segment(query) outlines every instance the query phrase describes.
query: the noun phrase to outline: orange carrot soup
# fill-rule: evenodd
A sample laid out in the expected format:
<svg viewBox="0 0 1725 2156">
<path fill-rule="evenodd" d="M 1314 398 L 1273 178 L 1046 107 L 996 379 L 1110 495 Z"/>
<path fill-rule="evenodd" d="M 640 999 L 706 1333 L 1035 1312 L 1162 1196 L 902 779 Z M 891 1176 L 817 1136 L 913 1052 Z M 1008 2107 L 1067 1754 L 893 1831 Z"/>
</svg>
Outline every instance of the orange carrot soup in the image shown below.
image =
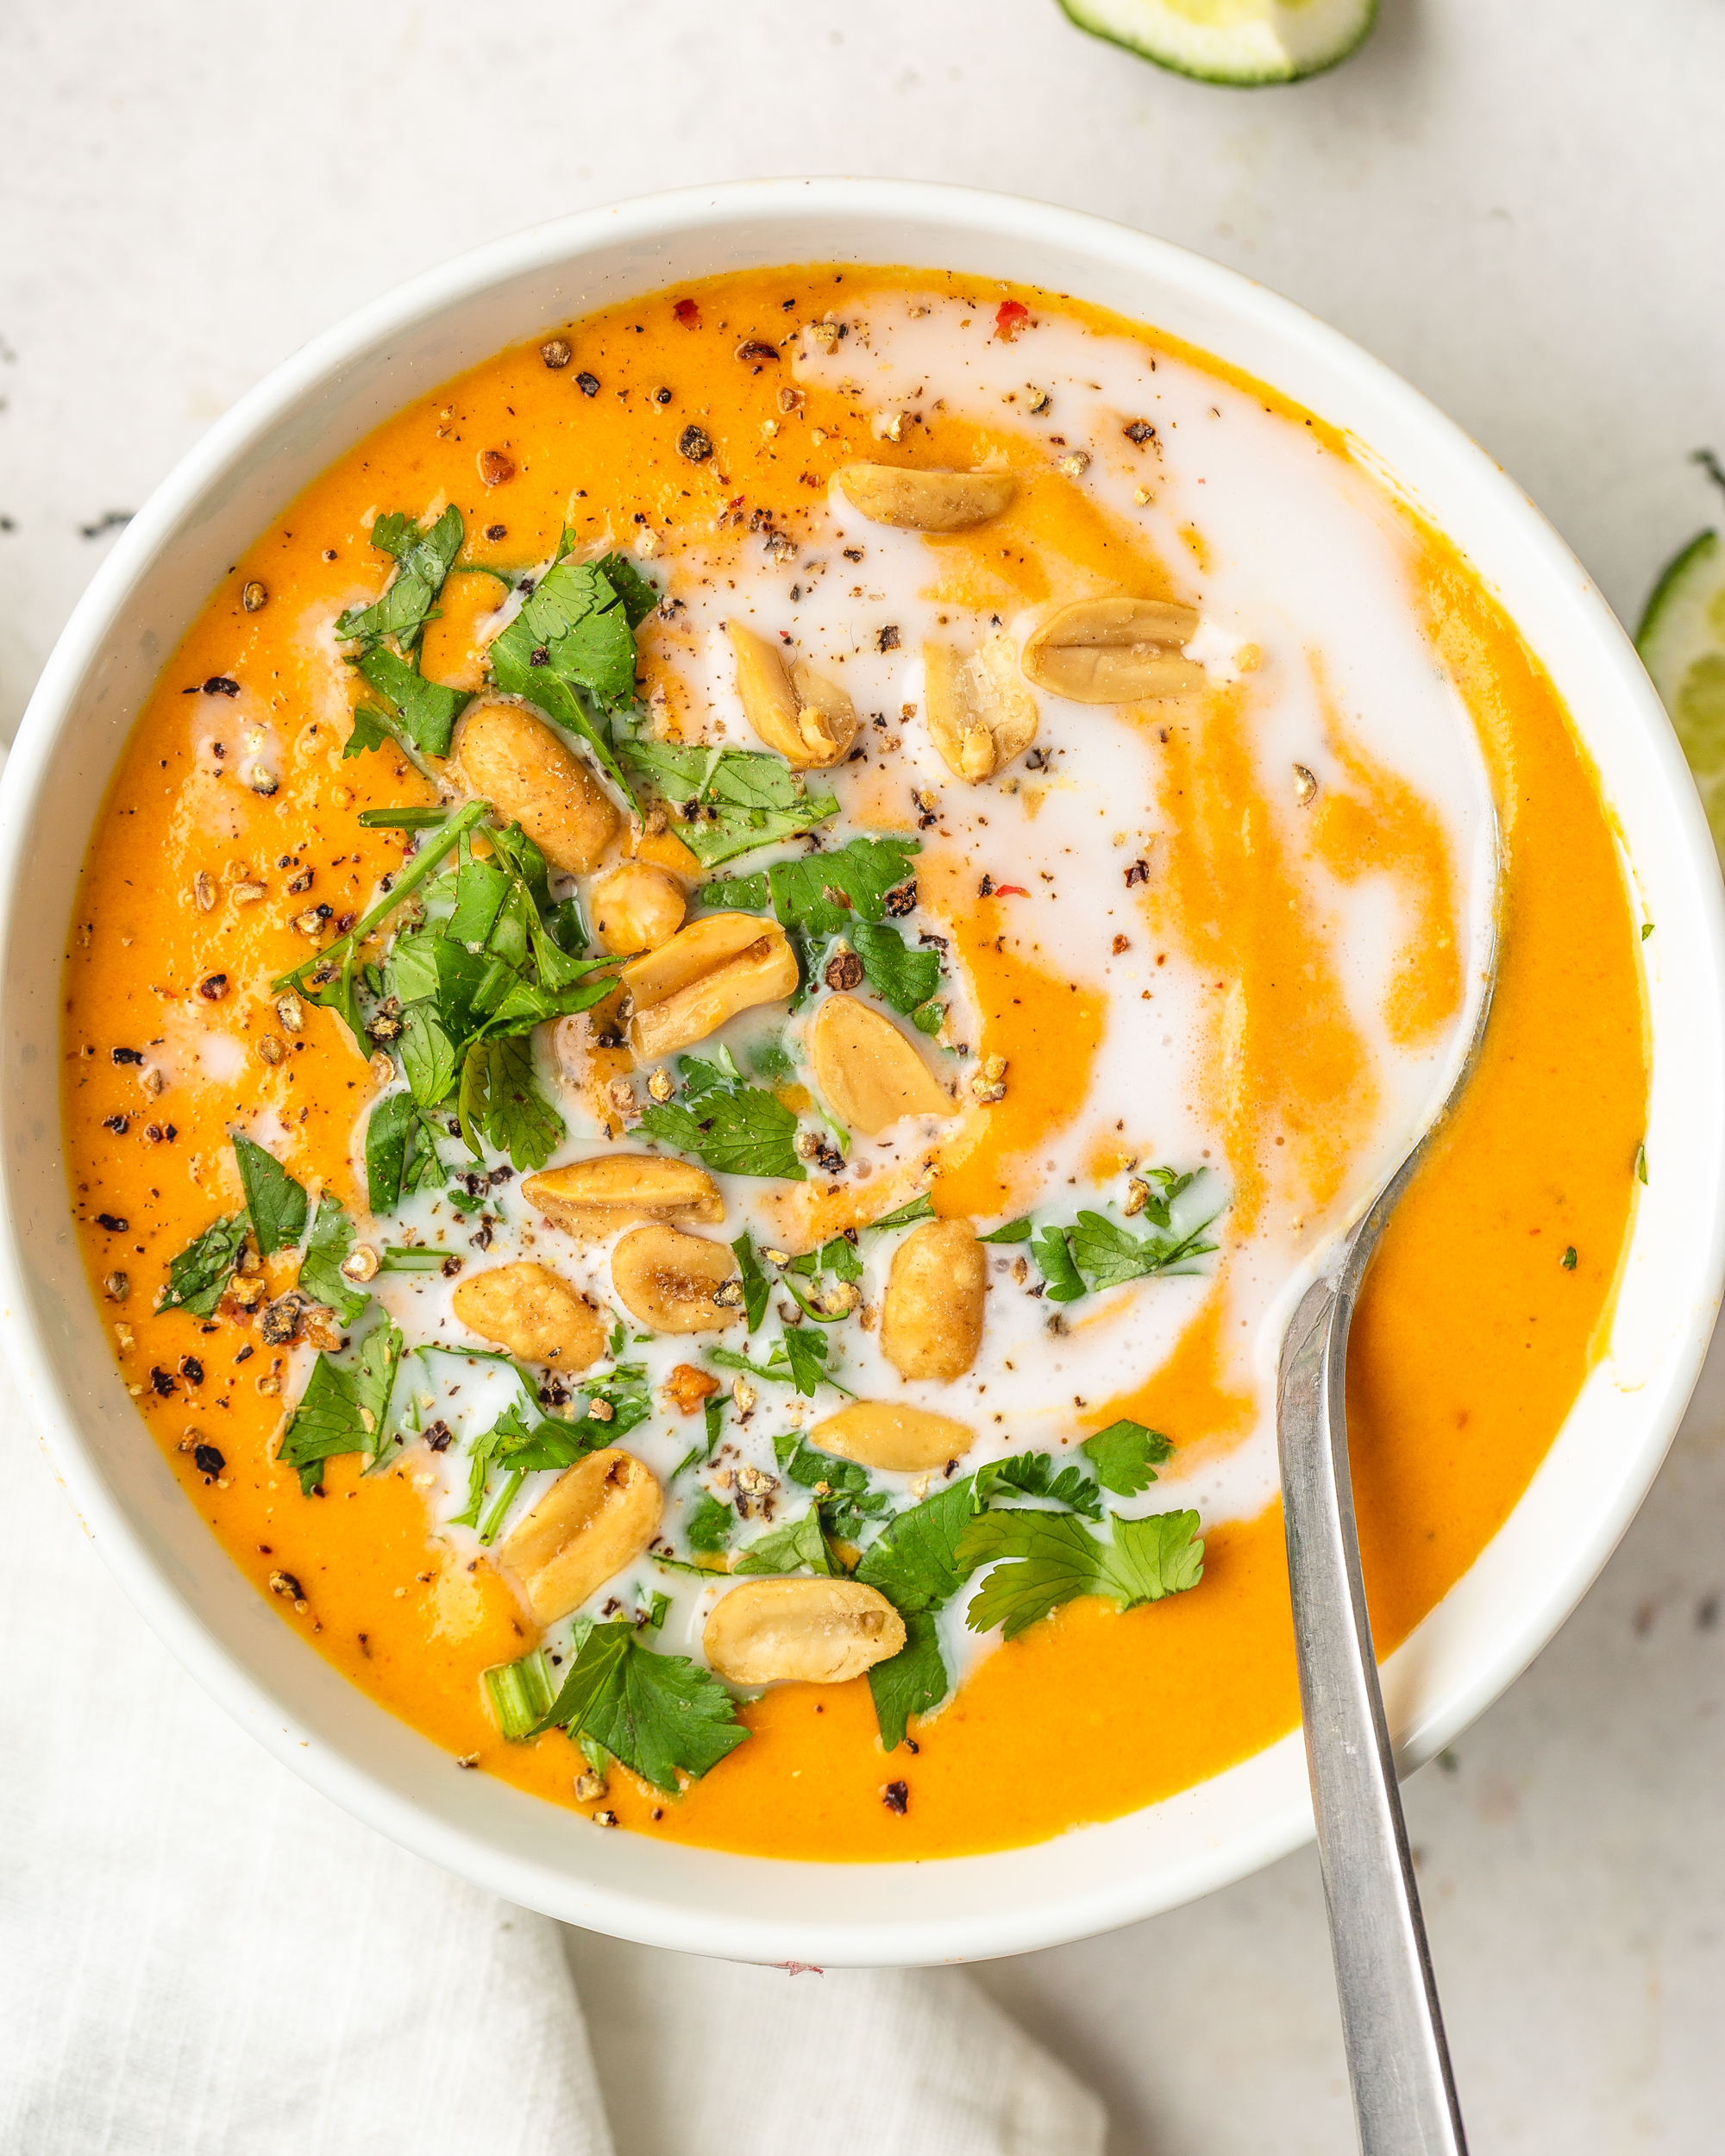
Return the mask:
<svg viewBox="0 0 1725 2156">
<path fill-rule="evenodd" d="M 222 1545 L 309 1645 L 453 1757 L 613 1827 L 787 1858 L 925 1858 L 1025 1843 L 1153 1802 L 1270 1745 L 1298 1720 L 1275 1461 L 1274 1377 L 1285 1316 L 1455 1074 L 1496 907 L 1501 978 L 1477 1074 L 1382 1246 L 1354 1330 L 1348 1389 L 1358 1513 L 1378 1646 L 1391 1649 L 1465 1571 L 1524 1490 L 1599 1351 L 1629 1222 L 1648 1081 L 1636 932 L 1609 818 L 1550 682 L 1469 567 L 1313 417 L 1197 352 L 1074 302 L 935 273 L 806 267 L 712 281 L 559 326 L 420 398 L 340 459 L 262 534 L 207 604 L 139 716 L 90 845 L 65 970 L 65 1128 L 73 1209 L 128 1389 Z"/>
</svg>

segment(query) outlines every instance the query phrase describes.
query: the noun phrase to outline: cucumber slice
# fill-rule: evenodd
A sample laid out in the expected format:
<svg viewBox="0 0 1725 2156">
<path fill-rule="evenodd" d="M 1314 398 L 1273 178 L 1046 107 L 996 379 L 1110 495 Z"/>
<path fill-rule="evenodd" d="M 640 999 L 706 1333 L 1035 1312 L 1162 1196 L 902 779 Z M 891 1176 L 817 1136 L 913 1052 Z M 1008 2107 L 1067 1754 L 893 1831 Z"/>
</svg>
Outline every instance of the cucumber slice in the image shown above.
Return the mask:
<svg viewBox="0 0 1725 2156">
<path fill-rule="evenodd" d="M 1177 73 L 1202 81 L 1235 86 L 1255 86 L 1295 80 L 1334 66 L 1355 51 L 1374 25 L 1377 0 L 1059 0 L 1065 14 L 1079 27 Z"/>
<path fill-rule="evenodd" d="M 1709 529 L 1690 542 L 1663 570 L 1636 632 L 1637 648 L 1669 714 L 1699 789 L 1721 857 L 1725 862 L 1725 546 L 1717 532 Z"/>
</svg>

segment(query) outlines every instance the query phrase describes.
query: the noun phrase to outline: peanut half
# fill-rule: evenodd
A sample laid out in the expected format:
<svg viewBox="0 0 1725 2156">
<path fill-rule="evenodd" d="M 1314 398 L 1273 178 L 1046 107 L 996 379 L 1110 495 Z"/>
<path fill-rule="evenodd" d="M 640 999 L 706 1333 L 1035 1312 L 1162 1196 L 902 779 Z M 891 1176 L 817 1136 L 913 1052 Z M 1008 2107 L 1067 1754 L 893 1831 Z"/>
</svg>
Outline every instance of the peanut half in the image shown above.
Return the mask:
<svg viewBox="0 0 1725 2156">
<path fill-rule="evenodd" d="M 938 1468 L 962 1456 L 975 1443 L 975 1433 L 968 1426 L 945 1416 L 905 1404 L 860 1400 L 814 1426 L 810 1441 L 819 1449 L 869 1467 L 892 1471 L 915 1473 Z"/>
<path fill-rule="evenodd" d="M 581 1370 L 604 1356 L 607 1334 L 603 1316 L 567 1281 L 549 1268 L 530 1261 L 493 1267 L 466 1279 L 455 1288 L 451 1305 L 458 1319 L 481 1337 L 501 1346 L 524 1362 L 554 1365 L 561 1370 Z"/>
<path fill-rule="evenodd" d="M 845 994 L 833 994 L 823 1001 L 808 1032 L 810 1062 L 820 1088 L 837 1119 L 850 1128 L 874 1137 L 906 1115 L 952 1116 L 956 1106 L 906 1036 L 871 1006 Z"/>
<path fill-rule="evenodd" d="M 600 1241 L 622 1228 L 647 1221 L 683 1225 L 718 1223 L 724 1219 L 724 1204 L 712 1177 L 695 1164 L 658 1156 L 618 1153 L 599 1156 L 528 1177 L 521 1185 L 523 1198 L 557 1227 L 583 1241 Z"/>
<path fill-rule="evenodd" d="M 718 1302 L 715 1294 L 735 1275 L 736 1259 L 725 1244 L 685 1233 L 668 1225 L 652 1224 L 633 1228 L 618 1241 L 612 1255 L 612 1281 L 617 1295 L 639 1323 L 656 1332 L 683 1334 L 722 1330 L 743 1315 L 740 1301 L 735 1306 Z"/>
<path fill-rule="evenodd" d="M 788 667 L 777 647 L 736 622 L 725 624 L 737 662 L 736 686 L 749 721 L 761 740 L 798 768 L 818 768 L 835 764 L 847 753 L 856 736 L 858 723 L 853 704 L 844 690 L 800 660 Z"/>
<path fill-rule="evenodd" d="M 914 468 L 859 462 L 845 467 L 837 474 L 836 485 L 851 505 L 870 522 L 902 529 L 944 533 L 975 527 L 1001 513 L 1013 499 L 1017 483 L 1009 473 Z"/>
<path fill-rule="evenodd" d="M 669 940 L 683 924 L 687 908 L 683 888 L 676 878 L 662 868 L 638 860 L 623 862 L 596 880 L 590 893 L 595 937 L 601 949 L 611 955 L 628 956 L 658 947 Z"/>
<path fill-rule="evenodd" d="M 787 1680 L 831 1684 L 849 1681 L 900 1651 L 906 1641 L 906 1626 L 898 1611 L 879 1591 L 856 1582 L 826 1578 L 752 1580 L 727 1592 L 717 1604 L 704 1626 L 702 1645 L 707 1661 L 720 1677 L 741 1684 L 766 1684 Z"/>
<path fill-rule="evenodd" d="M 672 939 L 623 968 L 620 978 L 633 1004 L 628 1039 L 638 1061 L 654 1061 L 703 1038 L 743 1009 L 788 998 L 798 986 L 797 961 L 783 930 L 775 923 L 749 913 L 712 914 L 681 930 Z"/>
<path fill-rule="evenodd" d="M 1024 674 L 1033 685 L 1073 701 L 1095 705 L 1122 704 L 1187 693 L 1204 686 L 1205 671 L 1179 655 L 1197 631 L 1199 616 L 1195 609 L 1171 602 L 1114 597 L 1082 600 L 1059 609 L 1034 631 L 1025 645 L 1021 661 Z"/>
<path fill-rule="evenodd" d="M 469 708 L 461 721 L 453 746 L 455 760 L 472 792 L 491 801 L 504 820 L 518 822 L 553 867 L 572 874 L 589 874 L 619 828 L 619 814 L 586 767 L 545 724 L 518 705 L 489 699 Z"/>
<path fill-rule="evenodd" d="M 982 1338 L 987 1261 L 969 1222 L 961 1219 L 925 1222 L 915 1228 L 894 1254 L 882 1303 L 881 1340 L 882 1351 L 903 1378 L 948 1382 L 963 1374 L 973 1362 Z"/>
<path fill-rule="evenodd" d="M 971 785 L 996 774 L 1034 742 L 1038 725 L 1038 706 L 1022 682 L 1013 639 L 1003 633 L 990 637 L 966 658 L 946 644 L 925 644 L 926 718 L 934 744 L 953 774 Z"/>
<path fill-rule="evenodd" d="M 657 1532 L 662 1511 L 662 1488 L 652 1472 L 633 1454 L 615 1446 L 590 1454 L 565 1472 L 502 1543 L 498 1553 L 500 1561 L 520 1582 L 534 1616 L 543 1626 L 564 1617 L 643 1552 Z"/>
</svg>

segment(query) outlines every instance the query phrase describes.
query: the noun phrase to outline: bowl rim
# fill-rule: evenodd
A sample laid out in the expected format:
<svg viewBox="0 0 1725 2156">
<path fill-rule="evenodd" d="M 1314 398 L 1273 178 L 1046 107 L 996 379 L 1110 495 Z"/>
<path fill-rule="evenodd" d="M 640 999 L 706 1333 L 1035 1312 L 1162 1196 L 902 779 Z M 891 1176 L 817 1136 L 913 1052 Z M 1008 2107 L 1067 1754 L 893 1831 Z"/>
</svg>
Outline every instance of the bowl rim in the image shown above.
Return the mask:
<svg viewBox="0 0 1725 2156">
<path fill-rule="evenodd" d="M 1596 663 L 1634 718 L 1697 899 L 1696 979 L 1710 988 L 1704 1047 L 1716 1067 L 1725 1006 L 1725 907 L 1710 837 L 1678 745 L 1627 636 L 1579 564 L 1519 488 L 1445 415 L 1378 360 L 1292 302 L 1190 251 L 1092 215 L 1009 195 L 918 181 L 831 178 L 755 180 L 669 191 L 566 216 L 499 237 L 425 271 L 316 335 L 265 376 L 191 447 L 150 496 L 91 580 L 42 671 L 0 784 L 0 952 L 28 909 L 22 837 L 76 699 L 145 571 L 196 507 L 296 404 L 379 344 L 524 273 L 574 262 L 600 246 L 686 237 L 744 218 L 783 222 L 789 243 L 811 216 L 1033 241 L 1083 266 L 1107 260 L 1258 325 L 1331 377 L 1385 405 L 1460 468 L 1535 573 L 1569 586 Z M 1311 1838 L 1309 1802 L 1288 1799 L 1285 1768 L 1298 1728 L 1256 1758 L 1283 1798 L 1181 1864 L 1032 1908 L 881 1923 L 850 1915 L 794 1923 L 675 1907 L 624 1888 L 582 1887 L 451 1823 L 328 1744 L 311 1744 L 264 1683 L 169 1580 L 106 1483 L 62 1383 L 34 1304 L 11 1192 L 14 1145 L 6 1142 L 0 1172 L 0 1332 L 57 1476 L 132 1605 L 204 1689 L 281 1760 L 337 1804 L 431 1861 L 530 1907 L 643 1942 L 740 1959 L 850 1964 L 929 1962 L 1026 1951 L 1113 1928 L 1214 1890 Z M 1439 1751 L 1519 1675 L 1573 1609 L 1615 1547 L 1657 1473 L 1700 1370 L 1725 1277 L 1725 1156 L 1715 1156 L 1711 1172 L 1690 1182 L 1710 1206 L 1678 1335 L 1642 1395 L 1646 1432 L 1614 1491 L 1494 1651 L 1479 1657 L 1471 1681 L 1399 1719 L 1403 1771 Z M 1387 1694 L 1416 1665 L 1419 1630 L 1384 1664 Z M 924 1871 L 1002 1859 L 925 1859 Z"/>
</svg>

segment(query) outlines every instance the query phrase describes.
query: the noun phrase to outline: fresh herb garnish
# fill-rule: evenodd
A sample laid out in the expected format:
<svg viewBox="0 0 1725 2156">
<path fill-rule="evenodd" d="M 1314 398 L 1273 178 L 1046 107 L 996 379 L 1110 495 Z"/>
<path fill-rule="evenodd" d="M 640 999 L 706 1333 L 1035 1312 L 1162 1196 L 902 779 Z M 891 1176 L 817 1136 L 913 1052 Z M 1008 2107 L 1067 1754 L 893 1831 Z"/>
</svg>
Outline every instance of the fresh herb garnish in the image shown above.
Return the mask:
<svg viewBox="0 0 1725 2156">
<path fill-rule="evenodd" d="M 1012 1220 L 977 1239 L 996 1244 L 1026 1242 L 1046 1285 L 1047 1300 L 1056 1302 L 1075 1301 L 1088 1294 L 1147 1276 L 1187 1274 L 1194 1269 L 1189 1261 L 1214 1251 L 1219 1246 L 1202 1238 L 1216 1216 L 1211 1215 L 1185 1234 L 1175 1232 L 1170 1208 L 1202 1171 L 1181 1175 L 1167 1167 L 1145 1170 L 1139 1180 L 1148 1191 L 1139 1200 L 1139 1215 L 1151 1232 L 1141 1237 L 1096 1211 L 1082 1211 L 1071 1227 L 1051 1224 L 1038 1231 L 1029 1215 Z"/>
<path fill-rule="evenodd" d="M 899 1208 L 862 1225 L 864 1232 L 882 1232 L 912 1225 L 935 1217 L 932 1195 L 925 1192 Z M 980 1238 L 985 1241 L 992 1238 Z"/>
<path fill-rule="evenodd" d="M 737 1261 L 743 1293 L 747 1331 L 751 1334 L 759 1329 L 765 1319 L 770 1294 L 769 1283 L 758 1262 L 750 1237 L 746 1231 L 731 1245 Z"/>
<path fill-rule="evenodd" d="M 520 695 L 583 742 L 632 805 L 635 800 L 607 722 L 612 715 L 634 706 L 637 655 L 634 630 L 657 604 L 657 593 L 622 556 L 613 554 L 589 564 L 561 559 L 542 578 L 512 622 L 492 642 L 487 657 L 493 683 L 507 693 Z"/>
<path fill-rule="evenodd" d="M 1114 1495 L 1126 1496 L 1138 1494 L 1157 1478 L 1153 1463 L 1165 1462 L 1175 1450 L 1170 1440 L 1162 1433 L 1130 1420 L 1121 1419 L 1082 1441 L 1079 1450 L 1089 1459 L 1103 1488 Z"/>
<path fill-rule="evenodd" d="M 751 1541 L 739 1552 L 731 1568 L 732 1573 L 786 1574 L 805 1570 L 830 1576 L 835 1569 L 822 1532 L 819 1506 L 812 1505 L 798 1520 L 779 1525 Z"/>
<path fill-rule="evenodd" d="M 856 921 L 879 922 L 885 912 L 888 893 L 905 884 L 910 875 L 909 859 L 920 850 L 920 843 L 911 839 L 861 837 L 837 848 L 783 862 L 749 877 L 706 883 L 697 894 L 703 906 L 759 911 L 770 905 L 779 922 L 788 930 L 798 926 L 820 940 L 849 931 Z"/>
<path fill-rule="evenodd" d="M 662 1654 L 642 1645 L 632 1623 L 625 1619 L 607 1623 L 580 1619 L 574 1626 L 573 1661 L 559 1693 L 539 1727 L 564 1727 L 575 1737 L 601 1746 L 637 1775 L 666 1794 L 677 1793 L 680 1774 L 699 1778 L 748 1739 L 750 1732 L 737 1722 L 732 1697 L 717 1680 L 684 1657 Z"/>
<path fill-rule="evenodd" d="M 337 620 L 334 632 L 340 638 L 371 644 L 392 636 L 405 651 L 418 640 L 463 541 L 465 526 L 459 510 L 451 504 L 434 523 L 423 529 L 405 511 L 380 515 L 374 521 L 370 536 L 373 547 L 395 559 L 397 570 L 380 598 L 367 607 L 347 610 Z"/>
<path fill-rule="evenodd" d="M 781 758 L 760 752 L 630 740 L 623 745 L 623 758 L 630 770 L 652 786 L 680 814 L 675 834 L 707 868 L 817 827 L 839 812 L 837 798 L 817 785 L 811 787 Z"/>
<path fill-rule="evenodd" d="M 727 1049 L 720 1048 L 717 1062 L 687 1056 L 678 1060 L 685 1100 L 648 1106 L 641 1116 L 641 1127 L 662 1143 L 694 1156 L 722 1172 L 801 1181 L 807 1173 L 795 1150 L 798 1117 L 768 1090 L 747 1084 Z"/>
<path fill-rule="evenodd" d="M 402 1354 L 404 1336 L 386 1315 L 360 1340 L 350 1362 L 338 1362 L 327 1353 L 319 1353 L 305 1388 L 284 1431 L 278 1457 L 298 1471 L 303 1493 L 309 1495 L 322 1482 L 323 1461 L 331 1457 L 358 1452 L 377 1454 L 385 1444 L 388 1407 Z"/>
<path fill-rule="evenodd" d="M 555 1696 L 549 1665 L 543 1651 L 536 1649 L 513 1663 L 490 1667 L 482 1673 L 485 1689 L 501 1734 L 512 1743 L 524 1740 L 542 1726 Z"/>
<path fill-rule="evenodd" d="M 979 1503 L 986 1503 L 998 1486 L 1009 1489 L 1025 1495 L 1044 1499 L 1100 1522 L 1103 1512 L 1096 1484 L 1077 1463 L 1069 1463 L 1057 1471 L 1054 1458 L 1047 1452 L 1028 1451 L 1003 1460 L 987 1463 L 975 1471 L 975 1489 Z"/>
<path fill-rule="evenodd" d="M 430 1112 L 420 1107 L 411 1091 L 396 1090 L 384 1095 L 373 1105 L 367 1124 L 365 1144 L 368 1206 L 372 1213 L 381 1216 L 394 1211 L 404 1197 L 420 1188 L 441 1185 L 445 1171 L 436 1145 L 437 1126 Z"/>
<path fill-rule="evenodd" d="M 977 1503 L 972 1478 L 963 1478 L 897 1517 L 864 1553 L 853 1576 L 886 1595 L 898 1609 L 906 1626 L 906 1643 L 898 1654 L 868 1672 L 883 1747 L 890 1752 L 902 1741 L 908 1714 L 925 1713 L 945 1697 L 951 1682 L 939 1645 L 934 1617 L 969 1576 L 958 1563 L 957 1548 Z"/>
<path fill-rule="evenodd" d="M 774 1438 L 775 1453 L 782 1473 L 791 1481 L 813 1492 L 825 1533 L 836 1539 L 855 1542 L 867 1521 L 878 1521 L 890 1511 L 891 1499 L 887 1491 L 873 1489 L 868 1470 L 860 1464 L 818 1451 L 794 1432 Z"/>
<path fill-rule="evenodd" d="M 1196 1586 L 1202 1575 L 1203 1543 L 1196 1539 L 1199 1515 L 1192 1510 L 1112 1520 L 1108 1541 L 1098 1540 L 1073 1514 L 1013 1508 L 981 1512 L 967 1524 L 957 1544 L 957 1561 L 968 1574 L 985 1565 L 993 1567 L 965 1610 L 967 1626 L 978 1632 L 1001 1626 L 1004 1638 L 1012 1640 L 1056 1608 L 1084 1595 L 1105 1595 L 1123 1610 Z"/>
<path fill-rule="evenodd" d="M 906 1645 L 894 1656 L 869 1668 L 868 1676 L 883 1750 L 891 1752 L 903 1741 L 909 1715 L 925 1714 L 941 1702 L 950 1690 L 951 1680 L 941 1651 L 935 1618 L 931 1613 L 914 1611 L 904 1614 Z"/>
<path fill-rule="evenodd" d="M 339 1269 L 354 1247 L 354 1225 L 338 1200 L 326 1192 L 321 1195 L 297 1285 L 317 1301 L 331 1308 L 342 1328 L 352 1327 L 370 1299 L 366 1291 L 354 1288 Z"/>
<path fill-rule="evenodd" d="M 737 1517 L 731 1505 L 707 1493 L 688 1518 L 684 1532 L 691 1550 L 710 1554 L 724 1550 L 737 1525 Z"/>
<path fill-rule="evenodd" d="M 232 1141 L 254 1234 L 261 1257 L 297 1244 L 304 1232 L 309 1213 L 306 1189 L 287 1172 L 272 1155 L 243 1134 L 235 1132 Z"/>
<path fill-rule="evenodd" d="M 343 749 L 343 759 L 381 744 L 380 732 L 400 743 L 403 734 L 411 747 L 424 755 L 442 758 L 448 755 L 456 718 L 472 699 L 471 694 L 426 679 L 412 666 L 384 646 L 377 646 L 356 661 L 356 670 L 388 707 L 382 712 L 365 705 L 356 711 L 354 729 Z"/>
<path fill-rule="evenodd" d="M 215 1222 L 170 1262 L 167 1284 L 157 1304 L 158 1310 L 181 1308 L 202 1319 L 212 1315 L 246 1245 L 249 1226 L 248 1215 L 244 1210 Z"/>
</svg>

